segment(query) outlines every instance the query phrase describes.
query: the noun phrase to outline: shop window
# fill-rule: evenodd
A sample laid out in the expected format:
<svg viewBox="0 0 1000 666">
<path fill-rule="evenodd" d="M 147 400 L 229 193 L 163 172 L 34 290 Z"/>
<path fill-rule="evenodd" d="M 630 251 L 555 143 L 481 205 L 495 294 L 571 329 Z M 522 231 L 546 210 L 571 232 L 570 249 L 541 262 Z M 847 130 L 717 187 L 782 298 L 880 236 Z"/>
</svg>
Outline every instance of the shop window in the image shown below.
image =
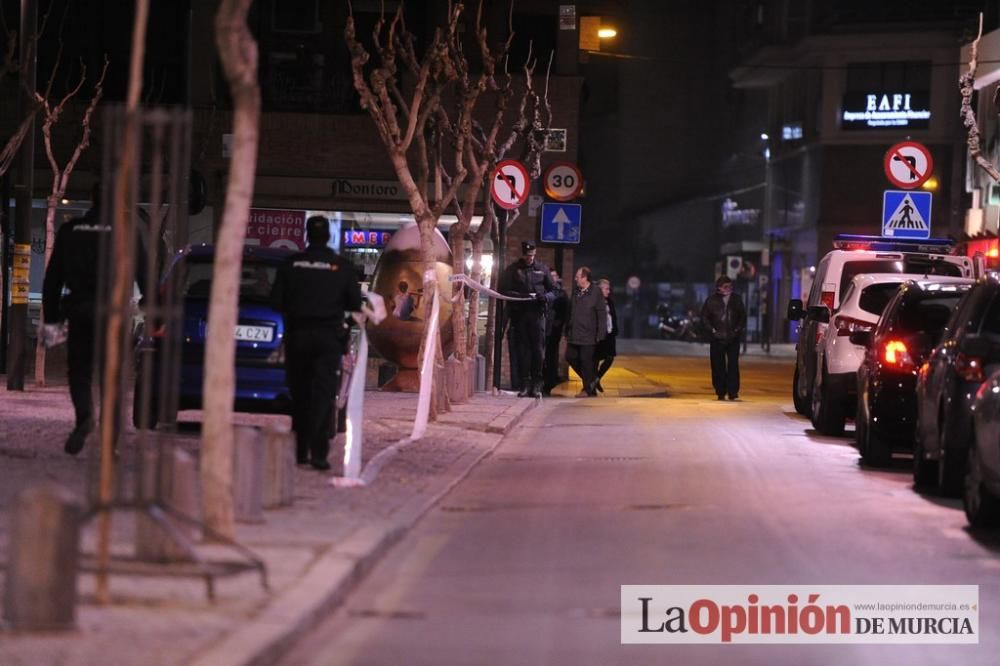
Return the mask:
<svg viewBox="0 0 1000 666">
<path fill-rule="evenodd" d="M 282 0 L 273 4 L 272 19 L 273 29 L 277 32 L 308 33 L 316 33 L 322 31 L 322 25 L 319 19 L 319 0 Z"/>
<path fill-rule="evenodd" d="M 866 93 L 876 91 L 930 91 L 931 62 L 921 61 L 920 62 L 852 63 L 847 66 L 846 93 Z"/>
</svg>

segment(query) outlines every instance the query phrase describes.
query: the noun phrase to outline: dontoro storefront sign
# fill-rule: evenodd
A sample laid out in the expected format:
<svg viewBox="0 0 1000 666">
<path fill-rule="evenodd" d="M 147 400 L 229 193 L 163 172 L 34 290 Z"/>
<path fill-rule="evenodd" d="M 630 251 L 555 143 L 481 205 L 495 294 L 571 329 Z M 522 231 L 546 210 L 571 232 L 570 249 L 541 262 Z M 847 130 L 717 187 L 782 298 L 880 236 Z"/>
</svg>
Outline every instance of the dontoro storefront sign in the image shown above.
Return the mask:
<svg viewBox="0 0 1000 666">
<path fill-rule="evenodd" d="M 305 230 L 306 210 L 294 210 L 251 208 L 249 223 L 247 230 L 246 244 L 263 247 L 295 249 L 301 250 L 305 248 Z"/>
</svg>

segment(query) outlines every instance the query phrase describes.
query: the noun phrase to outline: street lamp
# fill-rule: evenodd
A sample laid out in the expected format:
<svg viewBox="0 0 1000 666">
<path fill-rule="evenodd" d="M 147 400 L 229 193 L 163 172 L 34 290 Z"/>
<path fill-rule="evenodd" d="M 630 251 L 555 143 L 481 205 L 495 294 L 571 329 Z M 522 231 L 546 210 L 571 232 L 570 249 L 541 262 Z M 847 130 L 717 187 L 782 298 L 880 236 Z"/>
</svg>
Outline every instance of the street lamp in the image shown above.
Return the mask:
<svg viewBox="0 0 1000 666">
<path fill-rule="evenodd" d="M 599 39 L 613 39 L 617 34 L 617 30 L 612 27 L 601 27 L 598 31 L 598 35 Z"/>
</svg>

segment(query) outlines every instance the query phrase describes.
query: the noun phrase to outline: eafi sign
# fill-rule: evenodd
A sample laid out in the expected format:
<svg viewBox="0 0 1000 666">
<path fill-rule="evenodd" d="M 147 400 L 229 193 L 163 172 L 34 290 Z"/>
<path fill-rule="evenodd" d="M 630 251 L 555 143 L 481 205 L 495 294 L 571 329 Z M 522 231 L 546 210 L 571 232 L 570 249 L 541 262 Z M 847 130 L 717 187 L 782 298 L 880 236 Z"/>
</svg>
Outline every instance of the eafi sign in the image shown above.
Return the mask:
<svg viewBox="0 0 1000 666">
<path fill-rule="evenodd" d="M 928 128 L 931 115 L 929 100 L 929 94 L 925 91 L 906 92 L 900 91 L 874 91 L 863 93 L 848 93 L 844 95 L 842 107 L 841 125 L 842 129 L 890 129 L 895 128 L 924 129 Z"/>
</svg>

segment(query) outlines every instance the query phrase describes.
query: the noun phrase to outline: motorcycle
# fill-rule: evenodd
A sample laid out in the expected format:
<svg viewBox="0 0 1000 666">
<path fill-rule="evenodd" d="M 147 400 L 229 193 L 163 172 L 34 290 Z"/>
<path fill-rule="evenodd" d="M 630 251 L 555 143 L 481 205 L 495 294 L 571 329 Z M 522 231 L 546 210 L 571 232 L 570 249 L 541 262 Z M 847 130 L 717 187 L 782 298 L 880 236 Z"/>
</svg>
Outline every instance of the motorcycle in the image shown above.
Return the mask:
<svg viewBox="0 0 1000 666">
<path fill-rule="evenodd" d="M 657 309 L 659 319 L 658 328 L 661 339 L 678 340 L 688 342 L 695 342 L 702 341 L 703 337 L 701 333 L 700 317 L 692 313 L 686 316 L 674 315 L 670 314 L 669 309 L 666 305 L 660 304 Z"/>
</svg>

